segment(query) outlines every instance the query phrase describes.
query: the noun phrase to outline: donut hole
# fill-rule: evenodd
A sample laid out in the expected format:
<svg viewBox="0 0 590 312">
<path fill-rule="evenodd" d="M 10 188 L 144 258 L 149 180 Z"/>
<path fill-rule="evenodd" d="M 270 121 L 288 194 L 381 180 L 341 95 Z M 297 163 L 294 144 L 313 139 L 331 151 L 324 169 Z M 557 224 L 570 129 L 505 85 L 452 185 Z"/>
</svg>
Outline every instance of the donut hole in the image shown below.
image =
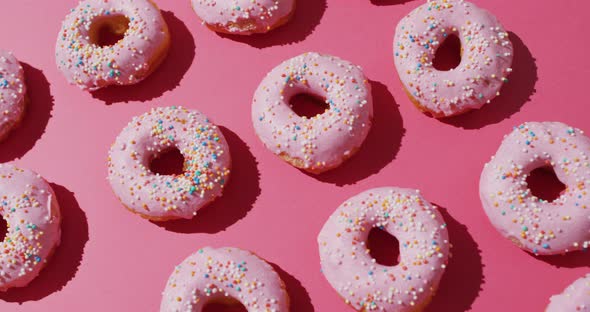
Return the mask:
<svg viewBox="0 0 590 312">
<path fill-rule="evenodd" d="M 203 306 L 202 312 L 246 312 L 248 311 L 242 303 L 235 299 L 230 297 L 219 300 L 212 300 Z"/>
<path fill-rule="evenodd" d="M 111 15 L 109 16 L 102 16 L 93 21 L 90 27 L 89 34 L 90 42 L 101 47 L 108 47 L 114 45 L 122 39 L 124 38 L 126 32 L 129 27 L 129 19 L 123 15 Z"/>
<path fill-rule="evenodd" d="M 307 118 L 311 118 L 315 116 L 323 114 L 329 107 L 327 103 L 325 98 L 313 94 L 305 93 L 299 93 L 301 94 L 296 94 L 289 99 L 289 104 L 291 108 L 298 116 Z"/>
<path fill-rule="evenodd" d="M 162 175 L 179 175 L 183 173 L 183 168 L 185 160 L 184 157 L 178 148 L 174 147 L 164 151 L 154 156 L 150 163 L 149 169 L 154 173 Z"/>
<path fill-rule="evenodd" d="M 4 241 L 4 240 L 6 237 L 8 230 L 8 224 L 6 220 L 2 217 L 0 219 L 0 241 Z"/>
<path fill-rule="evenodd" d="M 379 264 L 386 266 L 394 266 L 400 263 L 400 257 L 399 240 L 381 228 L 375 227 L 370 230 L 367 240 L 367 247 L 372 258 Z"/>
<path fill-rule="evenodd" d="M 552 167 L 548 166 L 537 168 L 531 171 L 527 177 L 526 182 L 530 190 L 532 195 L 540 199 L 550 202 L 554 201 L 562 195 L 566 188 L 566 186 L 560 181 Z"/>
<path fill-rule="evenodd" d="M 433 60 L 433 67 L 440 71 L 448 71 L 457 67 L 461 62 L 461 42 L 458 36 L 454 34 L 449 34 L 439 46 L 436 50 L 434 59 Z"/>
</svg>

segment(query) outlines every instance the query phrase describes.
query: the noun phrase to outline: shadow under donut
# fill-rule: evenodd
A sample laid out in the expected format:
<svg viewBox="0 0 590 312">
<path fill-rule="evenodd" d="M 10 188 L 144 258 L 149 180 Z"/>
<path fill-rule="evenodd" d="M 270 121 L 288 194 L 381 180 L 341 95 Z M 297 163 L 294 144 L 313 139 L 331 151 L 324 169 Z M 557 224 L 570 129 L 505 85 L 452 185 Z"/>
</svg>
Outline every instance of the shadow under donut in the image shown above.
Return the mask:
<svg viewBox="0 0 590 312">
<path fill-rule="evenodd" d="M 535 85 L 538 79 L 536 62 L 534 57 L 521 39 L 514 32 L 509 32 L 509 38 L 513 44 L 514 54 L 512 67 L 513 71 L 508 77 L 508 82 L 501 88 L 499 96 L 491 100 L 490 104 L 485 104 L 481 109 L 473 110 L 461 115 L 445 118 L 441 118 L 440 121 L 458 127 L 466 129 L 479 129 L 487 125 L 498 123 L 514 114 L 518 112 L 525 103 L 529 102 L 532 95 L 536 92 Z"/>
<path fill-rule="evenodd" d="M 232 166 L 231 173 L 228 184 L 224 189 L 222 195 L 209 205 L 200 209 L 195 217 L 189 220 L 185 219 L 174 220 L 162 222 L 150 221 L 153 223 L 170 231 L 180 233 L 217 233 L 224 230 L 246 216 L 253 206 L 261 192 L 259 184 L 260 174 L 257 167 L 258 163 L 247 144 L 236 134 L 227 128 L 221 126 L 219 127 L 228 143 L 232 160 Z"/>
<path fill-rule="evenodd" d="M 43 268 L 38 276 L 29 285 L 19 288 L 13 288 L 3 293 L 0 293 L 0 299 L 9 302 L 17 302 L 22 303 L 28 301 L 35 301 L 40 300 L 64 288 L 70 280 L 72 280 L 76 274 L 83 258 L 84 248 L 89 238 L 88 225 L 86 215 L 79 205 L 73 193 L 63 186 L 53 183 L 50 184 L 53 189 L 59 202 L 62 220 L 61 221 L 61 243 L 55 250 L 54 254 L 49 258 L 47 265 Z"/>
<path fill-rule="evenodd" d="M 270 263 L 274 270 L 277 272 L 281 279 L 285 284 L 287 293 L 289 294 L 290 304 L 289 311 L 308 312 L 314 312 L 315 310 L 308 292 L 303 286 L 299 280 L 287 272 L 283 270 L 280 266 L 274 263 Z"/>
<path fill-rule="evenodd" d="M 159 97 L 166 92 L 175 89 L 179 84 L 193 62 L 195 55 L 196 48 L 193 36 L 185 24 L 171 12 L 167 11 L 162 11 L 162 15 L 168 26 L 170 34 L 170 45 L 168 54 L 156 70 L 143 80 L 136 84 L 123 86 L 110 86 L 91 92 L 91 95 L 95 98 L 103 101 L 108 105 L 121 102 L 138 101 L 144 102 Z"/>
<path fill-rule="evenodd" d="M 590 251 L 587 250 L 583 251 L 576 251 L 561 255 L 545 256 L 537 256 L 538 259 L 556 267 L 561 268 L 571 268 L 586 267 L 590 267 Z"/>
<path fill-rule="evenodd" d="M 30 150 L 31 150 L 44 133 L 53 109 L 54 99 L 50 91 L 50 84 L 42 71 L 26 63 L 21 62 L 24 72 L 27 91 L 28 101 L 21 124 L 10 132 L 4 141 L 0 142 L 0 163 L 7 162 L 23 156 Z"/>
<path fill-rule="evenodd" d="M 319 23 L 327 7 L 326 0 L 297 0 L 294 14 L 286 24 L 263 34 L 255 34 L 247 36 L 241 35 L 236 35 L 221 33 L 216 33 L 221 37 L 230 39 L 234 41 L 241 42 L 260 49 L 272 46 L 292 44 L 302 41 L 311 34 Z"/>
<path fill-rule="evenodd" d="M 451 245 L 449 263 L 440 283 L 439 287 L 431 302 L 427 307 L 425 311 L 444 311 L 451 312 L 466 311 L 470 309 L 472 304 L 479 295 L 484 280 L 481 253 L 477 243 L 470 234 L 466 226 L 460 223 L 449 214 L 447 209 L 441 207 L 437 205 L 447 225 Z"/>
<path fill-rule="evenodd" d="M 370 176 L 376 174 L 389 163 L 394 160 L 401 146 L 401 142 L 405 132 L 401 115 L 398 109 L 398 105 L 386 86 L 380 82 L 374 81 L 370 81 L 372 92 L 374 111 L 373 123 L 371 128 L 365 141 L 361 146 L 358 152 L 340 166 L 334 169 L 318 175 L 304 172 L 320 181 L 335 184 L 340 186 L 353 184 Z"/>
</svg>

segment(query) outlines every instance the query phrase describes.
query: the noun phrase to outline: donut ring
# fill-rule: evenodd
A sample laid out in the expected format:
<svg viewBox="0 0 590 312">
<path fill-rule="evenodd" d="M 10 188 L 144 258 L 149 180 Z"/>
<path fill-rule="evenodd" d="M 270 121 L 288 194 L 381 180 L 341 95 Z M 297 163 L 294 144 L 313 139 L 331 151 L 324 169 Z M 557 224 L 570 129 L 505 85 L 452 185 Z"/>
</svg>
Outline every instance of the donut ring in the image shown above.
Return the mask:
<svg viewBox="0 0 590 312">
<path fill-rule="evenodd" d="M 590 139 L 584 135 L 582 131 L 558 122 L 527 122 L 514 129 L 509 135 L 505 137 L 496 154 L 484 167 L 480 180 L 480 196 L 483 207 L 491 222 L 501 234 L 523 249 L 537 255 L 550 255 L 588 248 L 590 241 L 590 198 L 588 194 L 588 185 L 590 185 L 590 167 L 588 157 L 590 149 Z M 545 166 L 551 166 L 559 180 L 566 185 L 566 190 L 560 197 L 551 202 L 540 199 L 531 194 L 526 181 L 528 174 L 533 170 Z"/>
<path fill-rule="evenodd" d="M 13 54 L 4 50 L 0 50 L 0 142 L 4 139 L 13 128 L 17 127 L 24 115 L 26 103 L 26 85 L 25 85 L 23 68 Z"/>
<path fill-rule="evenodd" d="M 508 81 L 507 77 L 512 70 L 513 47 L 504 28 L 492 14 L 467 1 L 459 0 L 429 0 L 401 20 L 397 26 L 394 39 L 394 57 L 395 65 L 401 81 L 410 99 L 419 110 L 429 113 L 437 118 L 461 114 L 470 110 L 480 108 L 497 96 L 502 85 Z M 448 35 L 455 35 L 460 38 L 462 49 L 462 59 L 457 67 L 448 71 L 439 71 L 432 66 L 436 51 Z"/>
<path fill-rule="evenodd" d="M 173 311 L 187 311 L 200 312 L 208 303 L 217 302 L 228 302 L 232 298 L 239 301 L 249 311 L 266 311 L 289 312 L 289 298 L 282 280 L 272 266 L 251 252 L 235 248 L 228 247 L 216 249 L 205 247 L 185 259 L 180 265 L 176 266 L 167 283 L 161 304 L 160 311 L 164 312 Z"/>
<path fill-rule="evenodd" d="M 295 8 L 295 0 L 235 0 L 229 1 L 221 0 L 191 0 L 193 8 L 195 12 L 206 26 L 214 31 L 228 34 L 247 35 L 258 33 L 265 33 L 282 25 L 288 22 L 292 16 Z"/>
<path fill-rule="evenodd" d="M 0 214 L 7 222 L 7 233 L 0 247 L 0 291 L 5 291 L 11 288 L 26 286 L 35 278 L 45 266 L 49 258 L 60 242 L 60 209 L 54 193 L 50 185 L 39 175 L 29 170 L 20 169 L 12 165 L 6 164 L 0 164 Z"/>
<path fill-rule="evenodd" d="M 337 57 L 310 52 L 295 57 L 284 62 L 268 73 L 259 86 L 254 96 L 252 110 L 253 125 L 258 136 L 268 149 L 295 167 L 314 173 L 320 173 L 337 167 L 357 152 L 370 130 L 373 112 L 370 84 L 359 67 Z M 303 93 L 312 94 L 326 99 L 329 107 L 325 112 L 310 118 L 299 116 L 293 111 L 289 104 L 291 97 Z"/>
<path fill-rule="evenodd" d="M 357 311 L 421 311 L 430 301 L 445 270 L 449 254 L 449 245 L 447 229 L 443 219 L 437 208 L 425 200 L 417 190 L 404 189 L 392 187 L 383 187 L 369 190 L 352 197 L 341 205 L 330 217 L 320 232 L 318 239 L 322 271 L 328 281 L 344 300 Z M 370 230 L 374 227 L 381 228 L 397 238 L 400 243 L 400 263 L 395 266 L 387 266 L 379 264 L 370 256 L 366 243 Z"/>
<path fill-rule="evenodd" d="M 138 83 L 156 69 L 166 56 L 170 43 L 168 28 L 157 6 L 151 0 L 112 0 L 108 1 L 92 0 L 84 0 L 66 16 L 57 39 L 56 48 L 56 62 L 58 67 L 63 73 L 68 81 L 84 90 L 93 91 L 111 85 L 128 85 Z M 114 34 L 125 35 L 122 39 L 110 46 L 98 46 L 99 31 L 103 26 L 109 28 Z"/>
<path fill-rule="evenodd" d="M 221 195 L 230 174 L 231 160 L 227 143 L 221 131 L 202 114 L 193 110 L 173 106 L 154 109 L 133 119 L 123 130 L 111 147 L 108 160 L 109 180 L 114 192 L 127 209 L 147 219 L 161 221 L 183 218 L 189 219 L 195 216 L 197 211 Z M 161 175 L 153 173 L 149 168 L 151 160 L 176 147 L 184 157 L 184 172 L 179 175 Z"/>
<path fill-rule="evenodd" d="M 561 294 L 552 296 L 550 299 L 550 303 L 545 311 L 548 312 L 577 311 L 590 311 L 590 274 L 587 275 L 575 281 L 564 290 Z"/>
</svg>

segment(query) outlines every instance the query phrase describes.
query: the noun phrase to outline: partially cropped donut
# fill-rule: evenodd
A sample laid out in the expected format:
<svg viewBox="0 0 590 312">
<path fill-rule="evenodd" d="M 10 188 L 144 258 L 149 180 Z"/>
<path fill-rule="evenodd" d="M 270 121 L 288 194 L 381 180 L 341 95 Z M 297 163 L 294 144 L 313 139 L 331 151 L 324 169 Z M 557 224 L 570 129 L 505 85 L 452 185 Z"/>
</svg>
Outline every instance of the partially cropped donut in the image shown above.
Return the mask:
<svg viewBox="0 0 590 312">
<path fill-rule="evenodd" d="M 169 48 L 170 38 L 167 25 L 158 8 L 151 0 L 84 0 L 66 16 L 57 39 L 56 48 L 56 64 L 70 83 L 78 86 L 82 89 L 92 91 L 111 85 L 127 85 L 134 84 L 142 80 L 155 70 L 165 57 Z M 101 29 L 108 28 L 111 33 L 124 36 L 119 41 L 111 45 L 102 45 L 100 41 Z"/>
<path fill-rule="evenodd" d="M 559 254 L 576 250 L 587 250 L 590 244 L 590 197 L 588 190 L 590 183 L 590 166 L 588 157 L 590 152 L 590 139 L 580 130 L 558 122 L 528 122 L 516 127 L 504 139 L 495 155 L 484 167 L 480 180 L 480 196 L 483 207 L 491 222 L 501 234 L 509 239 L 522 249 L 535 254 L 546 255 Z M 560 197 L 550 202 L 532 195 L 527 183 L 527 177 L 533 170 L 542 167 L 552 168 L 558 178 L 567 187 Z"/>
<path fill-rule="evenodd" d="M 251 252 L 235 248 L 227 247 L 215 249 L 210 247 L 205 247 L 188 257 L 180 264 L 176 266 L 167 283 L 164 291 L 160 309 L 161 312 L 169 312 L 184 311 L 201 312 L 208 303 L 227 303 L 236 300 L 240 303 L 250 312 L 289 312 L 289 298 L 282 280 L 272 266 Z"/>
<path fill-rule="evenodd" d="M 110 150 L 108 162 L 110 184 L 119 199 L 127 209 L 147 219 L 161 221 L 181 218 L 190 219 L 196 215 L 197 211 L 221 195 L 230 175 L 231 160 L 227 143 L 219 128 L 205 116 L 199 112 L 181 107 L 167 107 L 155 108 L 140 116 L 133 118 L 116 139 Z M 161 175 L 150 171 L 150 161 L 175 147 L 184 156 L 183 173 L 178 175 Z"/>
<path fill-rule="evenodd" d="M 314 173 L 320 173 L 337 167 L 357 152 L 367 136 L 372 123 L 373 109 L 370 84 L 359 67 L 337 57 L 310 52 L 285 61 L 268 73 L 259 86 L 254 96 L 252 110 L 252 117 L 254 128 L 258 136 L 268 149 L 295 167 Z M 288 101 L 297 94 L 309 94 L 324 98 L 329 107 L 325 112 L 310 118 L 296 115 Z"/>
<path fill-rule="evenodd" d="M 590 274 L 587 275 L 575 281 L 565 289 L 563 293 L 550 297 L 550 303 L 545 311 L 548 312 L 561 312 L 566 311 L 585 312 L 590 311 Z"/>
<path fill-rule="evenodd" d="M 346 302 L 357 311 L 420 311 L 428 304 L 435 293 L 446 267 L 449 254 L 448 234 L 445 223 L 437 208 L 424 199 L 418 191 L 391 187 L 384 187 L 365 191 L 347 200 L 332 214 L 320 232 L 318 239 L 322 271 L 327 280 Z M 372 228 L 379 228 L 396 237 L 400 244 L 400 263 L 392 267 L 377 263 L 371 256 L 366 242 Z"/>
<path fill-rule="evenodd" d="M 217 32 L 242 35 L 248 35 L 258 33 L 265 33 L 288 22 L 293 14 L 295 7 L 295 0 L 234 0 L 230 1 L 222 0 L 191 0 L 193 8 L 196 13 L 205 25 Z"/>
<path fill-rule="evenodd" d="M 4 139 L 13 128 L 17 127 L 24 115 L 26 103 L 26 85 L 25 85 L 23 68 L 11 52 L 0 50 L 0 141 Z"/>
<path fill-rule="evenodd" d="M 512 70 L 513 48 L 506 31 L 494 15 L 470 2 L 462 0 L 428 0 L 426 4 L 421 5 L 398 22 L 394 39 L 394 61 L 401 81 L 411 101 L 422 111 L 427 112 L 438 118 L 460 114 L 470 110 L 480 108 L 498 95 L 502 85 L 508 81 L 508 75 Z M 460 38 L 462 55 L 460 64 L 454 69 L 447 71 L 438 70 L 432 66 L 436 51 L 449 35 L 455 35 Z"/>
<path fill-rule="evenodd" d="M 50 185 L 36 173 L 7 164 L 0 164 L 0 214 L 7 222 L 7 233 L 0 247 L 0 292 L 16 287 L 24 287 L 37 277 L 60 242 L 60 211 L 57 199 Z"/>
</svg>

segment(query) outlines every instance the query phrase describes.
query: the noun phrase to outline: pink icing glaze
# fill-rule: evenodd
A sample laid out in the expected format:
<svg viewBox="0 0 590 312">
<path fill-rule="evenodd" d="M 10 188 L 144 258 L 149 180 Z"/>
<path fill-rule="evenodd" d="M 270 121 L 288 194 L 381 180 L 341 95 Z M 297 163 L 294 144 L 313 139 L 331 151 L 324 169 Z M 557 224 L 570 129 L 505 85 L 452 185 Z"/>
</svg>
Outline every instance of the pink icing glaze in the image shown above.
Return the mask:
<svg viewBox="0 0 590 312">
<path fill-rule="evenodd" d="M 42 177 L 32 171 L 21 169 L 9 164 L 0 164 L 0 214 L 6 221 L 8 225 L 7 234 L 0 248 L 0 291 L 5 291 L 10 288 L 26 286 L 36 277 L 47 262 L 48 258 L 60 242 L 60 215 L 59 206 L 52 188 Z"/>
<path fill-rule="evenodd" d="M 20 64 L 11 52 L 0 50 L 0 140 L 6 136 L 23 117 L 25 109 L 25 101 L 26 89 L 23 70 Z"/>
<path fill-rule="evenodd" d="M 156 61 L 162 54 L 166 53 L 169 43 L 168 28 L 158 8 L 149 0 L 84 0 L 68 14 L 64 21 L 56 42 L 56 64 L 70 83 L 77 85 L 82 89 L 92 91 L 110 85 L 127 85 L 137 83 L 147 76 L 158 65 Z M 117 16 L 125 16 L 129 21 L 128 28 L 124 34 L 124 38 L 112 46 L 101 47 L 90 41 L 92 24 Z"/>
<path fill-rule="evenodd" d="M 425 200 L 417 190 L 404 189 L 392 187 L 385 187 L 368 190 L 355 196 L 346 201 L 333 213 L 320 232 L 318 239 L 322 271 L 331 285 L 350 306 L 359 311 L 416 311 L 425 306 L 433 296 L 446 267 L 449 254 L 448 233 L 443 219 L 437 208 Z M 400 243 L 400 260 L 397 266 L 385 266 L 377 263 L 370 255 L 366 243 L 370 230 L 374 227 L 380 227 L 397 238 Z"/>
<path fill-rule="evenodd" d="M 480 196 L 484 209 L 492 223 L 502 235 L 508 238 L 523 249 L 536 254 L 548 255 L 583 249 L 587 249 L 590 242 L 590 201 L 588 193 L 590 182 L 590 164 L 588 158 L 590 147 L 590 139 L 584 135 L 582 131 L 558 122 L 529 122 L 516 127 L 509 135 L 505 137 L 496 154 L 484 167 L 480 181 Z M 559 198 L 551 202 L 540 199 L 532 195 L 525 179 L 533 169 L 550 165 L 559 179 L 567 188 Z"/>
<path fill-rule="evenodd" d="M 149 219 L 162 220 L 180 218 L 190 219 L 195 216 L 198 210 L 222 194 L 223 187 L 229 179 L 231 163 L 228 145 L 219 128 L 213 124 L 201 113 L 180 107 L 163 107 L 154 109 L 138 117 L 134 117 L 117 138 L 110 150 L 108 165 L 109 169 L 109 180 L 114 191 L 120 200 L 128 209 Z M 150 171 L 149 166 L 152 159 L 173 148 L 177 148 L 184 157 L 184 173 L 180 175 L 159 175 Z"/>
<path fill-rule="evenodd" d="M 269 264 L 249 251 L 228 247 L 216 249 L 205 247 L 190 256 L 175 268 L 167 283 L 161 304 L 160 311 L 164 312 L 183 311 L 199 312 L 210 302 L 222 301 L 228 297 L 236 299 L 244 305 L 249 312 L 284 312 L 289 311 L 289 298 L 284 285 L 279 276 Z"/>
<path fill-rule="evenodd" d="M 255 33 L 264 33 L 285 22 L 290 17 L 295 5 L 295 0 L 195 0 L 191 0 L 193 8 L 203 23 L 210 25 L 216 30 L 234 34 L 245 35 L 249 35 Z"/>
<path fill-rule="evenodd" d="M 287 155 L 302 162 L 300 167 L 313 172 L 321 172 L 338 166 L 361 146 L 370 130 L 373 112 L 370 85 L 359 67 L 337 57 L 310 52 L 295 57 L 284 62 L 268 73 L 259 86 L 254 96 L 252 110 L 253 125 L 258 136 L 266 147 L 279 156 Z M 292 96 L 303 93 L 312 94 L 326 99 L 329 107 L 325 112 L 310 118 L 298 116 L 290 107 L 289 101 Z"/>
<path fill-rule="evenodd" d="M 398 23 L 394 39 L 394 61 L 402 83 L 410 95 L 424 108 L 438 117 L 455 115 L 473 109 L 479 108 L 497 96 L 503 83 L 508 81 L 506 77 L 512 70 L 513 47 L 504 28 L 492 14 L 467 1 L 459 0 L 428 0 L 428 2 L 415 9 Z M 447 71 L 436 70 L 432 64 L 438 46 L 451 34 L 457 35 L 460 39 L 463 53 L 461 63 L 454 69 Z"/>
<path fill-rule="evenodd" d="M 583 311 L 590 311 L 590 274 L 587 275 L 577 280 L 566 288 L 563 293 L 550 297 L 550 303 L 545 312 Z"/>
</svg>

